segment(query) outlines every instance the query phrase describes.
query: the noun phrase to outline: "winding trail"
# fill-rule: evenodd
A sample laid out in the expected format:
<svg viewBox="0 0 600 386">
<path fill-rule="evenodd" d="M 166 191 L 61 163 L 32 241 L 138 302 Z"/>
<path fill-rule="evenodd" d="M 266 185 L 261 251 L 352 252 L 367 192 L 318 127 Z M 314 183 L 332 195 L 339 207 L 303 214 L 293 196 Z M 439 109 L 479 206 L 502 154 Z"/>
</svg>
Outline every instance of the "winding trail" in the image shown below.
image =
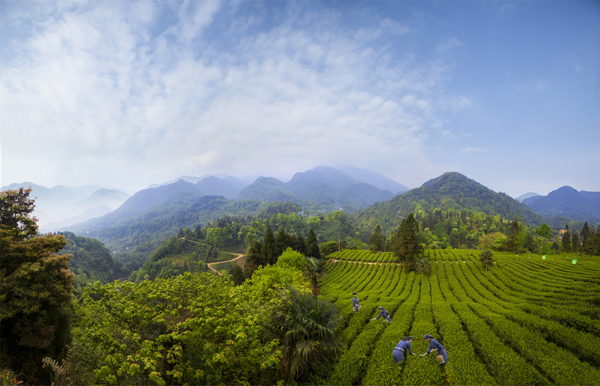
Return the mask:
<svg viewBox="0 0 600 386">
<path fill-rule="evenodd" d="M 217 271 L 214 267 L 215 265 L 230 262 L 237 261 L 245 257 L 245 255 L 243 254 L 239 254 L 230 252 L 226 252 L 236 256 L 238 256 L 235 258 L 230 260 L 207 263 L 208 268 L 219 275 L 223 275 L 221 273 Z M 186 241 L 208 246 L 210 246 L 210 245 L 191 240 L 187 240 L 184 236 L 182 239 Z M 238 266 L 239 264 L 242 269 L 242 265 L 238 262 Z"/>
</svg>

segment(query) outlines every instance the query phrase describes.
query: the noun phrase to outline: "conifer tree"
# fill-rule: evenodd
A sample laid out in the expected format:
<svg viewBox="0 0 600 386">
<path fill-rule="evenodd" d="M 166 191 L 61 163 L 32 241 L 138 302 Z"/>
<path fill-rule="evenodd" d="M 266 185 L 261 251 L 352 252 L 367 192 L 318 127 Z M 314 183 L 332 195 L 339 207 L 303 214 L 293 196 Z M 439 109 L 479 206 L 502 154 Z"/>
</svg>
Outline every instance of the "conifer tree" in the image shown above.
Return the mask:
<svg viewBox="0 0 600 386">
<path fill-rule="evenodd" d="M 563 233 L 562 240 L 562 251 L 565 252 L 571 252 L 571 239 L 568 226 L 567 224 L 565 227 L 565 232 Z"/>
<path fill-rule="evenodd" d="M 285 231 L 283 227 L 280 227 L 277 235 L 275 245 L 276 243 L 276 255 L 279 256 L 290 246 L 290 237 Z"/>
<path fill-rule="evenodd" d="M 417 258 L 423 251 L 423 247 L 421 243 L 421 237 L 419 233 L 419 226 L 413 214 L 411 214 L 403 220 L 394 237 L 391 243 L 392 249 L 398 260 L 403 262 L 408 269 L 413 269 Z"/>
<path fill-rule="evenodd" d="M 306 253 L 306 246 L 305 241 L 302 235 L 298 235 L 298 237 L 294 239 L 293 243 L 292 248 L 297 251 L 304 255 L 308 255 Z"/>
<path fill-rule="evenodd" d="M 580 249 L 581 253 L 586 254 L 591 254 L 592 250 L 592 248 L 590 248 L 591 244 L 590 230 L 589 226 L 587 222 L 585 222 L 583 227 L 580 233 L 581 237 L 581 247 Z"/>
<path fill-rule="evenodd" d="M 306 240 L 306 254 L 304 254 L 308 257 L 314 257 L 318 259 L 322 258 L 321 257 L 320 253 L 316 236 L 312 227 L 310 227 L 308 236 Z"/>
<path fill-rule="evenodd" d="M 254 271 L 257 268 L 262 265 L 264 266 L 266 265 L 263 260 L 261 251 L 262 249 L 262 245 L 259 241 L 253 240 L 251 237 L 248 241 L 249 246 L 247 248 L 246 256 L 246 260 L 243 271 L 245 277 L 247 278 L 251 277 Z"/>
<path fill-rule="evenodd" d="M 572 252 L 576 252 L 580 251 L 580 247 L 579 236 L 577 232 L 574 232 L 572 236 L 571 237 L 571 248 Z"/>
<path fill-rule="evenodd" d="M 245 277 L 242 270 L 238 264 L 234 264 L 236 265 L 233 267 L 231 275 L 233 280 L 236 285 L 239 285 L 243 283 L 245 279 Z"/>
<path fill-rule="evenodd" d="M 369 238 L 370 246 L 370 252 L 384 251 L 385 238 L 382 233 L 381 228 L 379 224 L 378 223 L 374 231 Z"/>
<path fill-rule="evenodd" d="M 276 249 L 275 238 L 270 226 L 268 224 L 267 229 L 264 237 L 262 246 L 261 253 L 263 261 L 267 264 L 276 264 L 278 255 L 276 253 Z"/>
</svg>

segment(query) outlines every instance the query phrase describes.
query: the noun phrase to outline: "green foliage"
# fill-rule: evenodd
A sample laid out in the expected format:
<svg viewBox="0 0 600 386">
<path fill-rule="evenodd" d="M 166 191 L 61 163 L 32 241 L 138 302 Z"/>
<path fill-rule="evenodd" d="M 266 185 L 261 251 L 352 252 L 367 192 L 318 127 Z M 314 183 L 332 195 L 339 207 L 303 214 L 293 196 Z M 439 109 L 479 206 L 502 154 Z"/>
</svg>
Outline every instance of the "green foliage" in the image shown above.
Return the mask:
<svg viewBox="0 0 600 386">
<path fill-rule="evenodd" d="M 62 249 L 61 254 L 71 254 L 72 256 L 69 262 L 70 269 L 78 276 L 82 271 L 88 277 L 94 276 L 99 280 L 104 283 L 123 277 L 129 276 L 130 272 L 120 264 L 116 264 L 109 250 L 99 240 L 78 236 L 71 232 L 62 233 L 68 244 Z"/>
<path fill-rule="evenodd" d="M 208 271 L 206 263 L 233 259 L 234 255 L 220 251 L 210 245 L 199 242 L 186 238 L 178 238 L 173 236 L 160 246 L 143 265 L 136 275 L 135 281 L 140 282 L 146 278 L 153 280 L 156 278 L 165 278 L 182 274 L 186 272 L 199 273 Z"/>
<path fill-rule="evenodd" d="M 423 246 L 421 243 L 421 237 L 419 231 L 419 226 L 412 213 L 408 217 L 403 220 L 391 243 L 391 247 L 396 257 L 410 268 L 413 269 L 417 257 L 423 253 Z"/>
<path fill-rule="evenodd" d="M 252 305 L 250 297 L 236 290 L 232 281 L 207 273 L 198 275 L 188 273 L 168 280 L 144 281 L 139 284 L 118 281 L 107 285 L 96 285 L 93 291 L 89 291 L 78 308 L 79 326 L 74 334 L 77 347 L 96 348 L 96 355 L 92 360 L 96 382 L 115 384 L 177 383 L 204 384 L 265 383 L 265 370 L 278 366 L 281 354 L 275 351 L 279 341 L 266 339 L 259 322 L 264 315 L 248 312 L 248 307 Z"/>
<path fill-rule="evenodd" d="M 238 264 L 235 264 L 235 265 L 232 270 L 231 275 L 233 281 L 236 285 L 240 285 L 245 281 L 245 277 L 242 270 Z"/>
<path fill-rule="evenodd" d="M 326 269 L 324 259 L 317 258 L 313 257 L 307 257 L 305 261 L 306 261 L 306 267 L 305 271 L 310 278 L 312 287 L 312 291 L 313 295 L 318 295 L 319 293 L 318 283 L 318 279 L 326 273 Z"/>
<path fill-rule="evenodd" d="M 24 374 L 29 383 L 43 382 L 41 368 L 41 356 L 51 355 L 54 359 L 69 340 L 69 321 L 67 311 L 73 292 L 72 275 L 67 268 L 71 255 L 60 255 L 56 254 L 67 244 L 62 235 L 38 235 L 36 220 L 30 216 L 34 208 L 34 201 L 29 198 L 30 189 L 19 190 L 8 190 L 0 192 L 0 304 L 0 337 L 3 343 L 1 358 L 4 366 L 12 366 L 13 370 Z"/>
<path fill-rule="evenodd" d="M 309 374 L 314 367 L 331 355 L 335 355 L 342 346 L 342 341 L 336 336 L 336 331 L 341 322 L 341 315 L 336 305 L 312 295 L 292 288 L 290 292 L 291 300 L 285 304 L 285 312 L 288 317 L 284 328 L 285 332 L 282 341 L 281 349 L 284 354 L 283 369 L 284 377 L 289 380 L 298 380 L 306 383 Z"/>
<path fill-rule="evenodd" d="M 312 227 L 309 230 L 308 236 L 305 243 L 306 245 L 306 256 L 311 257 L 313 257 L 319 259 L 321 258 L 320 252 L 317 240 L 315 233 Z"/>
<path fill-rule="evenodd" d="M 258 267 L 254 272 L 250 281 L 253 287 L 253 295 L 259 298 L 268 298 L 272 292 L 273 289 L 281 291 L 291 285 L 302 292 L 310 291 L 310 286 L 306 280 L 302 272 L 295 269 L 291 269 L 276 265 L 269 265 L 265 267 Z"/>
<path fill-rule="evenodd" d="M 562 236 L 561 243 L 563 252 L 571 252 L 571 236 L 570 234 L 568 224 L 564 227 L 566 228 Z"/>
<path fill-rule="evenodd" d="M 320 243 L 319 246 L 320 253 L 322 256 L 326 256 L 334 252 L 339 250 L 339 245 L 338 241 L 327 241 L 329 242 Z M 342 247 L 346 246 L 346 241 L 344 240 L 343 244 L 342 242 Z"/>
<path fill-rule="evenodd" d="M 277 265 L 286 268 L 291 269 L 295 269 L 303 273 L 307 266 L 307 262 L 305 257 L 300 253 L 294 250 L 289 246 L 279 257 L 277 261 Z"/>
<path fill-rule="evenodd" d="M 420 258 L 415 261 L 415 270 L 422 275 L 426 273 L 429 274 L 431 269 L 431 266 L 428 260 L 423 258 Z"/>
<path fill-rule="evenodd" d="M 493 257 L 492 259 L 493 254 L 491 250 L 485 250 L 480 253 L 480 257 L 479 261 L 486 267 L 486 273 L 488 269 L 493 263 Z"/>
<path fill-rule="evenodd" d="M 384 251 L 385 249 L 385 238 L 382 233 L 381 228 L 379 224 L 378 223 L 374 231 L 369 238 L 370 245 L 369 249 L 373 252 L 380 251 Z"/>
<path fill-rule="evenodd" d="M 262 260 L 267 264 L 275 264 L 277 260 L 278 255 L 276 253 L 276 249 L 275 238 L 269 225 L 267 228 L 262 245 L 261 252 Z"/>
</svg>

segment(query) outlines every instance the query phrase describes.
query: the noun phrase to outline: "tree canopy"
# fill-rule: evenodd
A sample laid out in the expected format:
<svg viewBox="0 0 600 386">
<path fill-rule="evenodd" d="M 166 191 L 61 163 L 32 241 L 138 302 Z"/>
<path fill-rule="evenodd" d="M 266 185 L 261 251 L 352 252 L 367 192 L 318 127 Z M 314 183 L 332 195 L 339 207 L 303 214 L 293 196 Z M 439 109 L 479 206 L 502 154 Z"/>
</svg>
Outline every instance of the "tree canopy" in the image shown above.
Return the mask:
<svg viewBox="0 0 600 386">
<path fill-rule="evenodd" d="M 68 340 L 68 322 L 62 308 L 67 306 L 71 299 L 73 290 L 72 279 L 73 274 L 69 272 L 68 263 L 71 255 L 60 255 L 56 254 L 67 244 L 62 235 L 38 235 L 36 219 L 30 216 L 34 208 L 34 201 L 29 198 L 31 189 L 19 189 L 0 192 L 0 304 L 0 336 L 8 342 L 7 349 L 9 357 L 2 357 L 3 365 L 13 366 L 16 371 L 21 370 L 28 373 L 28 382 L 39 382 L 41 376 L 35 369 L 35 361 L 41 361 L 42 355 L 56 355 Z"/>
</svg>

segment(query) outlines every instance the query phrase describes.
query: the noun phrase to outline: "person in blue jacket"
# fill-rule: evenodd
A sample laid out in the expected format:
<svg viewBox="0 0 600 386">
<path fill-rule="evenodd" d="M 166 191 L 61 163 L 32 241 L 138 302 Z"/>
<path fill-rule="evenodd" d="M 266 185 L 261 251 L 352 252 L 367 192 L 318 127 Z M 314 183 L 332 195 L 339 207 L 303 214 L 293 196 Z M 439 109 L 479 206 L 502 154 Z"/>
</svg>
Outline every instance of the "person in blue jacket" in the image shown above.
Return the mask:
<svg viewBox="0 0 600 386">
<path fill-rule="evenodd" d="M 428 354 L 432 351 L 437 351 L 439 355 L 442 355 L 444 359 L 444 364 L 443 362 L 442 366 L 445 366 L 448 360 L 447 351 L 441 344 L 440 342 L 439 342 L 430 335 L 426 334 L 425 336 L 424 334 L 424 338 L 428 343 L 429 341 L 429 348 L 426 353 L 420 355 L 420 356 L 424 356 Z"/>
<path fill-rule="evenodd" d="M 413 339 L 413 337 L 411 336 L 407 336 L 398 342 L 393 351 L 393 355 L 394 363 L 398 363 L 403 361 L 404 359 L 404 350 L 408 350 L 409 355 L 417 355 L 411 351 L 411 343 Z"/>
<path fill-rule="evenodd" d="M 380 306 L 378 307 L 379 311 L 379 315 L 375 318 L 371 320 L 373 320 L 380 319 L 378 318 L 382 317 L 388 322 L 392 322 L 392 320 L 389 315 L 390 315 L 388 311 L 384 310 L 382 306 Z"/>
<path fill-rule="evenodd" d="M 359 300 L 357 297 L 357 292 L 353 292 L 353 297 L 352 301 L 353 307 L 353 312 L 358 312 L 360 307 Z"/>
</svg>

